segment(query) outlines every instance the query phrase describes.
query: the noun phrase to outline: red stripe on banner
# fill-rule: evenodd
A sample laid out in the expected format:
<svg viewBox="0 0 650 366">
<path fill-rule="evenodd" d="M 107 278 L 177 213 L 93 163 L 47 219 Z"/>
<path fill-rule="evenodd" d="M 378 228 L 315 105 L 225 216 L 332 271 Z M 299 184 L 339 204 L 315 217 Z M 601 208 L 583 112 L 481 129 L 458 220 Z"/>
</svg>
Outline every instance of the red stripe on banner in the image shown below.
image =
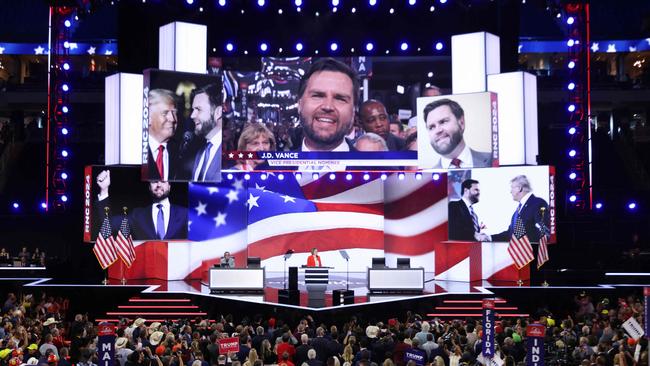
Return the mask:
<svg viewBox="0 0 650 366">
<path fill-rule="evenodd" d="M 426 232 L 413 236 L 407 237 L 385 234 L 384 239 L 384 248 L 385 252 L 406 255 L 420 255 L 434 251 L 435 245 L 442 241 L 446 241 L 448 237 L 448 231 L 447 224 L 446 222 Z"/>
<path fill-rule="evenodd" d="M 375 181 L 345 181 L 337 180 L 336 184 L 332 184 L 332 182 L 324 177 L 311 182 L 303 186 L 302 187 L 303 193 L 306 198 L 310 200 L 321 199 L 333 196 L 347 191 L 354 188 L 362 186 L 365 184 L 380 184 Z M 344 173 L 338 173 L 338 175 L 342 175 Z M 310 173 L 302 173 L 306 175 Z"/>
<path fill-rule="evenodd" d="M 347 212 L 366 213 L 382 215 L 384 214 L 384 203 L 370 204 L 355 204 L 333 203 L 328 203 L 314 202 L 319 212 L 320 211 L 332 211 Z"/>
<path fill-rule="evenodd" d="M 171 263 L 168 259 L 168 243 L 163 241 L 147 241 L 135 247 L 136 259 L 130 268 L 124 268 L 122 272 L 118 266 L 109 267 L 109 278 L 124 278 L 128 280 L 145 278 L 150 279 L 157 279 L 168 280 L 168 267 Z M 166 286 L 166 282 L 162 282 L 161 286 Z"/>
<path fill-rule="evenodd" d="M 442 242 L 435 245 L 435 271 L 437 275 L 442 274 L 466 259 L 470 257 L 470 251 L 473 245 L 481 247 L 479 243 L 471 242 Z"/>
<path fill-rule="evenodd" d="M 386 203 L 385 208 L 385 215 L 386 219 L 400 219 L 408 217 L 418 213 L 430 207 L 436 203 L 447 198 L 447 185 L 443 184 L 439 181 L 435 182 L 431 181 L 405 197 L 390 203 Z"/>
<path fill-rule="evenodd" d="M 382 231 L 356 228 L 342 228 L 338 229 L 314 230 L 280 235 L 257 241 L 257 242 L 249 244 L 248 249 L 249 256 L 261 257 L 262 260 L 284 254 L 290 249 L 296 252 L 302 252 L 307 253 L 316 245 L 319 251 L 324 251 L 355 248 L 374 249 L 384 249 L 384 235 Z"/>
</svg>

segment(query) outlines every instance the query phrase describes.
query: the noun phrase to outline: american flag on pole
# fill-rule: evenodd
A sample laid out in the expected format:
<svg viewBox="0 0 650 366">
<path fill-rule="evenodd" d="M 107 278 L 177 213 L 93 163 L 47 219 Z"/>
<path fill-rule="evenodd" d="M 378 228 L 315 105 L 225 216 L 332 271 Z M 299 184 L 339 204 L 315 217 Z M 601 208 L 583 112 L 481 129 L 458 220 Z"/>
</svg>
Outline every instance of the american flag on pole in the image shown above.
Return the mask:
<svg viewBox="0 0 650 366">
<path fill-rule="evenodd" d="M 519 215 L 516 220 L 514 229 L 510 241 L 509 240 L 508 252 L 513 260 L 517 269 L 521 269 L 534 259 L 533 250 L 532 246 L 526 234 L 522 219 Z"/>
<path fill-rule="evenodd" d="M 122 219 L 119 231 L 115 239 L 115 247 L 119 256 L 129 269 L 136 258 L 135 250 L 132 238 L 130 231 L 131 231 L 129 221 L 128 223 L 128 218 L 125 213 Z"/>
<path fill-rule="evenodd" d="M 114 240 L 112 234 L 112 230 L 109 218 L 107 213 L 104 219 L 99 233 L 94 246 L 93 251 L 102 269 L 105 269 L 114 263 L 118 259 L 118 255 L 115 246 Z"/>
<path fill-rule="evenodd" d="M 539 269 L 545 262 L 549 260 L 548 249 L 548 241 L 547 237 L 543 232 L 540 237 L 538 251 L 537 268 Z"/>
</svg>

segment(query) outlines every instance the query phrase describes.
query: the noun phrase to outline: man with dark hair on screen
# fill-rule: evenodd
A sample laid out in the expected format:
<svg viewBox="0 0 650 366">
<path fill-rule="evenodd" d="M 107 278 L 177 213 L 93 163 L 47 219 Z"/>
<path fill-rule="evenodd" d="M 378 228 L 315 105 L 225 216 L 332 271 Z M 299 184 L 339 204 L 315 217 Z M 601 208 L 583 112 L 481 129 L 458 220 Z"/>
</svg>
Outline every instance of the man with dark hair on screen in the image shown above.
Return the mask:
<svg viewBox="0 0 650 366">
<path fill-rule="evenodd" d="M 355 108 L 359 95 L 359 82 L 356 72 L 346 64 L 331 58 L 323 58 L 315 61 L 300 82 L 298 92 L 298 111 L 303 132 L 303 139 L 300 146 L 300 151 L 329 151 L 340 152 L 355 151 L 352 142 L 344 138 L 352 129 L 355 116 Z M 318 167 L 300 167 L 307 170 L 314 169 L 344 170 L 345 166 L 322 166 Z"/>
<path fill-rule="evenodd" d="M 187 238 L 187 208 L 170 203 L 169 196 L 171 188 L 169 182 L 157 181 L 152 181 L 147 183 L 153 204 L 143 207 L 129 208 L 128 217 L 132 236 L 134 240 L 150 240 L 155 239 L 166 240 Z M 104 207 L 110 207 L 109 192 L 111 182 L 109 170 L 104 170 L 97 175 L 96 182 L 100 189 L 98 199 L 95 203 L 95 214 L 99 222 L 103 221 Z M 111 219 L 111 224 L 114 230 L 119 229 L 123 214 L 113 208 Z"/>
<path fill-rule="evenodd" d="M 440 155 L 440 159 L 433 168 L 459 168 L 488 167 L 492 165 L 492 156 L 491 152 L 482 152 L 476 151 L 467 146 L 463 136 L 465 128 L 465 121 L 464 112 L 461 106 L 456 102 L 447 98 L 437 100 L 428 104 L 423 111 L 423 116 L 431 145 L 436 152 Z"/>
<path fill-rule="evenodd" d="M 385 141 L 389 151 L 395 151 L 404 150 L 405 144 L 404 140 L 396 136 L 390 132 L 390 119 L 385 107 L 380 101 L 371 99 L 362 103 L 359 110 L 361 125 L 366 133 L 373 133 L 382 137 Z"/>
<path fill-rule="evenodd" d="M 221 161 L 223 113 L 223 96 L 220 84 L 214 83 L 192 91 L 191 95 L 192 105 L 192 112 L 190 116 L 194 125 L 193 137 L 183 162 L 184 178 L 191 181 L 206 181 L 217 182 L 221 180 Z"/>
<path fill-rule="evenodd" d="M 530 242 L 538 242 L 542 234 L 549 236 L 550 219 L 548 205 L 544 199 L 535 196 L 532 192 L 532 188 L 528 179 L 525 175 L 519 175 L 510 180 L 510 192 L 514 201 L 518 202 L 518 206 L 512 216 L 508 229 L 500 233 L 485 237 L 489 241 L 510 241 L 517 220 L 521 218 L 527 236 Z"/>
<path fill-rule="evenodd" d="M 476 241 L 480 241 L 483 237 L 481 231 L 481 225 L 477 216 L 473 209 L 473 205 L 479 202 L 480 192 L 479 181 L 471 179 L 467 179 L 461 183 L 461 200 L 449 201 L 448 208 L 449 240 Z"/>
<path fill-rule="evenodd" d="M 144 179 L 151 180 L 167 180 L 174 178 L 175 170 L 175 160 L 177 156 L 178 149 L 176 141 L 173 139 L 177 126 L 178 119 L 176 105 L 176 95 L 170 91 L 165 89 L 153 89 L 148 92 L 149 121 L 148 132 L 148 154 L 146 171 Z"/>
</svg>

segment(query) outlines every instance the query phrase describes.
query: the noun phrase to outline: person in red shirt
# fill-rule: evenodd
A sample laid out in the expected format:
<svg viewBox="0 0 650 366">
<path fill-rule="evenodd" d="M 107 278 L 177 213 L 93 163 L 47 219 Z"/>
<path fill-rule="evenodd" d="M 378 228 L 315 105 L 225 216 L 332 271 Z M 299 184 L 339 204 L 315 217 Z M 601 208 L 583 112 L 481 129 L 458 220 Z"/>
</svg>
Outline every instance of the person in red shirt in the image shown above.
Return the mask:
<svg viewBox="0 0 650 366">
<path fill-rule="evenodd" d="M 290 342 L 291 337 L 290 337 L 289 333 L 284 333 L 282 337 L 282 342 L 277 346 L 278 364 L 280 364 L 283 362 L 287 363 L 288 366 L 293 366 L 293 363 L 291 363 L 296 352 L 295 348 Z M 286 353 L 289 359 L 283 360 L 283 356 Z"/>
<path fill-rule="evenodd" d="M 311 255 L 308 257 L 307 262 L 307 267 L 321 267 L 322 265 L 321 260 L 319 255 L 318 257 L 318 251 L 316 248 L 312 248 L 311 251 Z"/>
</svg>

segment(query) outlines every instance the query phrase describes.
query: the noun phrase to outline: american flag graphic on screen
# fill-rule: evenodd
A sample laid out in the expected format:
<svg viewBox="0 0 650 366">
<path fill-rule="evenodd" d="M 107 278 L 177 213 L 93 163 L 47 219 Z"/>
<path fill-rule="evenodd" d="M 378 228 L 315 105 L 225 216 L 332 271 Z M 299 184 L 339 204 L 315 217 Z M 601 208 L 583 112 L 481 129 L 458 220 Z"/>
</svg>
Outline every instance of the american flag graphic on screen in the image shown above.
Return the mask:
<svg viewBox="0 0 650 366">
<path fill-rule="evenodd" d="M 107 214 L 102 223 L 102 225 L 94 246 L 93 251 L 102 269 L 105 269 L 114 263 L 119 258 L 116 250 L 110 222 Z"/>
<path fill-rule="evenodd" d="M 516 220 L 513 233 L 508 246 L 508 252 L 512 258 L 517 268 L 520 269 L 524 267 L 534 259 L 532 246 L 526 234 L 522 219 L 519 215 Z"/>
</svg>

